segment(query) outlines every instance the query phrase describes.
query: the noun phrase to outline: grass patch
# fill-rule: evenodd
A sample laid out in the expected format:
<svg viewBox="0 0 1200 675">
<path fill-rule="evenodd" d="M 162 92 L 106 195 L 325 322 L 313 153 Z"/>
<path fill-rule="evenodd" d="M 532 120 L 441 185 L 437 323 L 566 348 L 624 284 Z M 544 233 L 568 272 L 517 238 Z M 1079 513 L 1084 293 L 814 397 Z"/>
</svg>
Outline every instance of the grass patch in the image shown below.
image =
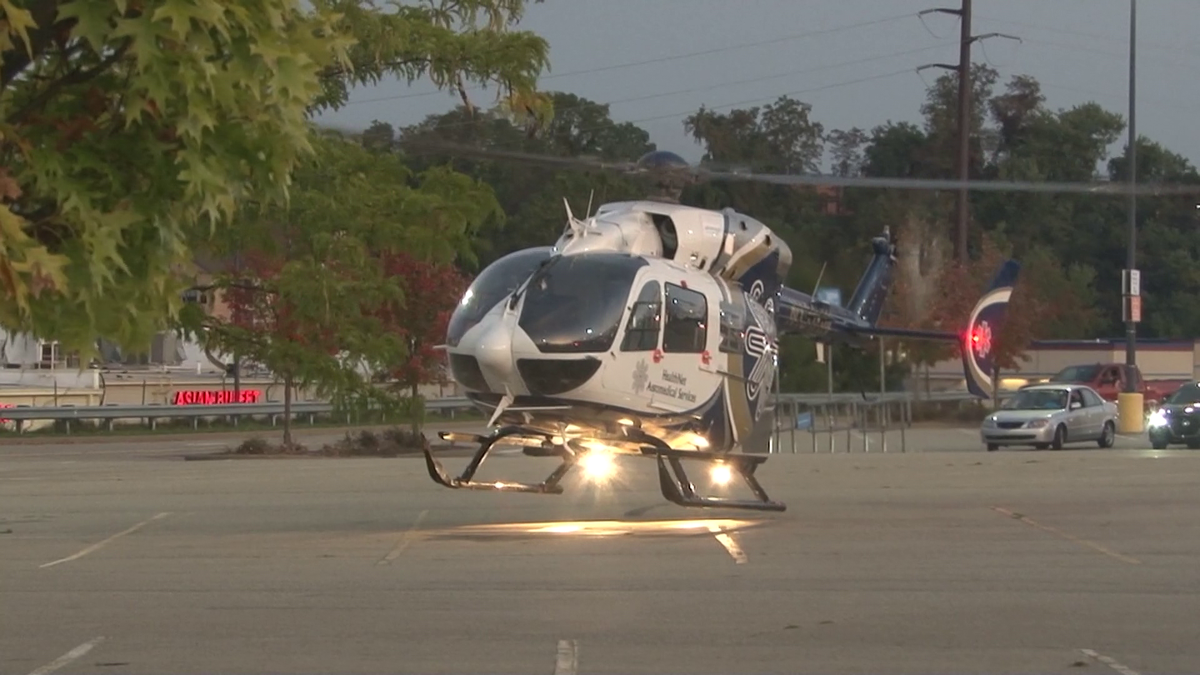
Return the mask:
<svg viewBox="0 0 1200 675">
<path fill-rule="evenodd" d="M 259 437 L 248 439 L 223 454 L 240 456 L 279 457 L 311 456 L 318 457 L 378 457 L 387 458 L 417 454 L 430 445 L 423 433 L 414 433 L 410 428 L 392 427 L 377 433 L 370 430 L 347 432 L 343 438 L 333 443 L 328 443 L 316 450 L 310 450 L 302 444 L 294 442 L 287 444 L 272 441 Z"/>
</svg>

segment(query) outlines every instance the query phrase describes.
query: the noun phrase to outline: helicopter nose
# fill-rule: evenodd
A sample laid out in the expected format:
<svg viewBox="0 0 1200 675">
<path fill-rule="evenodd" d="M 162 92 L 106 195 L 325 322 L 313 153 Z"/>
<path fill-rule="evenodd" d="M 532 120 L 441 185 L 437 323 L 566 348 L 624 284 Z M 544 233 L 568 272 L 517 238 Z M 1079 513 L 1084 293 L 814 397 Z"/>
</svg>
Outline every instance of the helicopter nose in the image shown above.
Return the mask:
<svg viewBox="0 0 1200 675">
<path fill-rule="evenodd" d="M 512 334 L 515 317 L 509 316 L 502 316 L 492 324 L 480 338 L 475 351 L 482 373 L 496 391 L 503 391 L 503 385 L 512 381 L 514 372 Z"/>
</svg>

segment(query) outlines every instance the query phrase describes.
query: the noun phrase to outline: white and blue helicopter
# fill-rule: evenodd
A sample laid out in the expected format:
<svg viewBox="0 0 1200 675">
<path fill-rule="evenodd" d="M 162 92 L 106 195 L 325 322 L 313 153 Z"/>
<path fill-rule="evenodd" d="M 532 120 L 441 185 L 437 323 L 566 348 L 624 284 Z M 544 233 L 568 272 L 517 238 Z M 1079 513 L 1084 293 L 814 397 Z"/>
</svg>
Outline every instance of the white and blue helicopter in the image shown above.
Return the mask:
<svg viewBox="0 0 1200 675">
<path fill-rule="evenodd" d="M 876 326 L 896 265 L 896 244 L 886 231 L 872 241 L 872 257 L 846 306 L 831 305 L 783 285 L 793 258 L 789 246 L 766 225 L 739 211 L 693 208 L 668 197 L 602 204 L 587 219 L 576 219 L 567 203 L 567 226 L 555 245 L 515 251 L 493 262 L 474 279 L 450 319 L 446 344 L 451 375 L 473 403 L 490 416 L 488 436 L 441 432 L 442 439 L 479 445 L 462 474 L 452 478 L 427 447 L 425 455 L 431 479 L 448 488 L 562 494 L 561 480 L 577 464 L 589 474 L 604 477 L 617 453 L 655 459 L 664 498 L 681 506 L 783 511 L 787 506 L 771 499 L 753 474 L 769 455 L 747 452 L 759 429 L 778 367 L 778 338 L 785 334 L 802 334 L 821 342 L 862 346 L 877 335 L 959 342 L 969 391 L 983 398 L 991 392 L 990 336 L 999 333 L 1020 267 L 1015 260 L 1002 265 L 958 333 L 892 329 Z M 561 464 L 540 483 L 482 482 L 473 478 L 491 449 L 498 443 L 523 446 L 525 455 L 561 458 Z M 753 492 L 753 500 L 699 496 L 683 467 L 684 459 L 708 463 L 715 483 L 727 483 L 736 472 Z M 689 164 L 676 154 L 659 151 L 642 157 L 635 169 L 690 172 Z"/>
</svg>

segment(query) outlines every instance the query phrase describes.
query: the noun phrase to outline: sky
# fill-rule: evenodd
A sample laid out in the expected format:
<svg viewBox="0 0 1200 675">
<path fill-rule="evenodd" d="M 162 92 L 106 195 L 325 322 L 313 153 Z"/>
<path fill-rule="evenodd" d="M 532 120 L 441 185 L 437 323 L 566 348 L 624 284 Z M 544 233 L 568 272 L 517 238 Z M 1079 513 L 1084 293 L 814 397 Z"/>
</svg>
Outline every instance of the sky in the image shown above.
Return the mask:
<svg viewBox="0 0 1200 675">
<path fill-rule="evenodd" d="M 540 89 L 566 91 L 609 105 L 614 120 L 634 122 L 649 132 L 652 142 L 695 162 L 704 152 L 684 131 L 682 120 L 703 105 L 722 111 L 766 104 L 785 94 L 813 105 L 812 116 L 829 130 L 857 126 L 866 130 L 889 120 L 918 122 L 926 87 L 945 70 L 916 68 L 929 63 L 958 63 L 959 18 L 953 15 L 916 13 L 934 7 L 958 8 L 958 0 L 784 0 L 549 0 L 529 7 L 518 28 L 537 33 L 549 42 L 551 70 L 540 79 Z M 1031 74 L 1041 82 L 1048 107 L 1057 110 L 1093 100 L 1124 117 L 1128 112 L 1130 0 L 974 0 L 973 34 L 997 32 L 1019 37 L 1020 41 L 997 37 L 975 42 L 972 60 L 997 67 L 1003 81 L 1016 74 Z M 1137 7 L 1137 132 L 1200 164 L 1200 136 L 1194 123 L 1200 104 L 1194 74 L 1200 67 L 1200 0 L 1139 0 Z M 402 127 L 453 108 L 458 99 L 421 79 L 410 85 L 393 80 L 352 92 L 350 104 L 317 120 L 345 129 L 364 129 L 376 119 Z M 476 89 L 468 91 L 477 103 L 486 103 L 495 93 Z"/>
</svg>

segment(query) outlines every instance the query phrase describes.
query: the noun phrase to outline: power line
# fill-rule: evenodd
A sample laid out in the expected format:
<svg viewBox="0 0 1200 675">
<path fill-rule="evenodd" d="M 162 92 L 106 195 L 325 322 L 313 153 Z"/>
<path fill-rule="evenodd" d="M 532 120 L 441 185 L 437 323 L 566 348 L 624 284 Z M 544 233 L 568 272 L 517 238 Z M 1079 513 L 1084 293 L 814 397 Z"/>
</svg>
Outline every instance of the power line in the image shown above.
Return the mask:
<svg viewBox="0 0 1200 675">
<path fill-rule="evenodd" d="M 712 106 L 702 106 L 707 110 L 720 110 L 774 101 L 782 97 L 790 97 L 879 80 L 912 73 L 912 68 L 905 68 L 869 76 L 785 92 L 766 97 L 748 99 Z M 697 113 L 696 107 L 687 110 L 661 114 L 617 122 L 613 119 L 612 124 L 638 124 L 646 122 L 683 117 Z M 447 123 L 432 127 L 429 131 L 435 131 L 470 126 L 478 123 L 472 120 Z M 577 129 L 579 133 L 605 130 L 608 125 Z M 885 55 L 876 59 L 890 58 L 894 55 Z M 612 101 L 604 104 L 609 104 L 622 101 Z M 582 107 L 583 104 L 569 108 Z"/>
<path fill-rule="evenodd" d="M 643 101 L 652 99 L 711 90 L 723 87 L 755 83 L 799 75 L 804 75 L 851 66 L 892 59 L 902 56 L 934 50 L 944 47 L 946 43 L 936 45 L 921 47 L 867 57 L 859 59 L 799 69 L 758 77 L 729 80 L 717 83 L 610 100 L 595 103 L 606 106 Z M 469 126 L 475 123 L 468 120 L 441 125 L 436 128 L 443 129 Z M 556 112 L 573 110 L 585 108 L 593 103 L 589 102 L 555 108 Z M 757 101 L 770 99 L 753 99 Z M 693 110 L 682 114 L 690 114 Z M 635 120 L 627 123 L 635 123 Z"/>
<path fill-rule="evenodd" d="M 830 34 L 887 23 L 913 17 L 913 13 L 909 12 L 871 20 L 857 22 L 829 28 L 795 33 L 777 37 L 673 55 L 559 73 L 552 73 L 539 77 L 540 81 L 573 76 L 603 72 L 656 64 L 726 52 Z M 445 90 L 439 89 L 433 91 L 409 93 L 390 96 L 348 101 L 343 105 L 349 105 L 397 100 L 445 94 Z M 466 89 L 473 91 L 484 90 L 485 86 L 477 85 Z"/>
<path fill-rule="evenodd" d="M 970 144 L 971 68 L 971 44 L 993 37 L 1002 37 L 1019 41 L 1019 37 L 995 32 L 972 36 L 972 0 L 963 0 L 960 9 L 941 8 L 927 9 L 918 13 L 919 18 L 930 13 L 942 13 L 960 16 L 960 57 L 957 65 L 939 63 L 927 64 L 918 68 L 918 72 L 933 67 L 958 71 L 958 149 L 957 168 L 958 178 L 964 185 L 969 178 Z M 957 206 L 955 258 L 960 262 L 967 261 L 968 192 L 964 187 L 958 191 Z"/>
</svg>

